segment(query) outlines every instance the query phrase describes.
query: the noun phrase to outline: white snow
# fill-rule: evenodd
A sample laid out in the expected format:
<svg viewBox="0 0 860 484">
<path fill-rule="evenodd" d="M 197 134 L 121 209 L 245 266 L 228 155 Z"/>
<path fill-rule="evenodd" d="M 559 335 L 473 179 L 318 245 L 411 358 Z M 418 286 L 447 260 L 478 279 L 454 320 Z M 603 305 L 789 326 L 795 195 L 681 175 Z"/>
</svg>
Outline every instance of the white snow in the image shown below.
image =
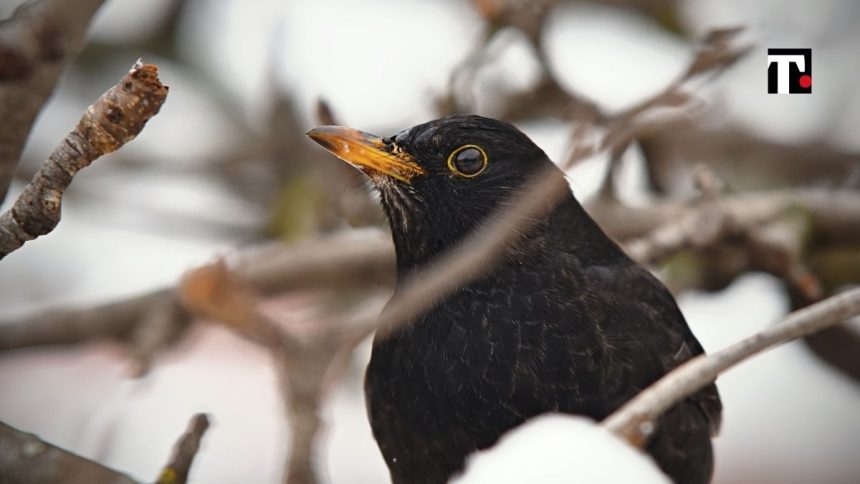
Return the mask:
<svg viewBox="0 0 860 484">
<path fill-rule="evenodd" d="M 452 480 L 452 484 L 512 484 L 531 483 L 554 484 L 581 483 L 619 483 L 664 484 L 671 482 L 647 455 L 632 447 L 591 420 L 583 417 L 555 414 L 548 414 L 531 420 L 509 432 L 492 448 L 475 454 L 469 459 L 466 471 L 461 477 Z"/>
</svg>

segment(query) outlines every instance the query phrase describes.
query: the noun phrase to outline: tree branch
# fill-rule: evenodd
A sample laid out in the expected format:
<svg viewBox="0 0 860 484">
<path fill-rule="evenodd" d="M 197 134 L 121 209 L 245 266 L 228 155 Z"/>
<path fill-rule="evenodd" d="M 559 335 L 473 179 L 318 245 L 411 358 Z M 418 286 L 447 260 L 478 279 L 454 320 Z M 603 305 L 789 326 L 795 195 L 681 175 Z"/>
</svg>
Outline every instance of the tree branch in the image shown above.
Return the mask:
<svg viewBox="0 0 860 484">
<path fill-rule="evenodd" d="M 392 286 L 394 278 L 394 255 L 390 239 L 382 231 L 362 230 L 320 238 L 293 245 L 285 245 L 279 242 L 243 249 L 227 257 L 228 263 L 241 279 L 248 282 L 264 296 L 301 288 L 334 288 L 365 287 L 369 285 Z M 163 289 L 112 303 L 85 309 L 73 308 L 51 311 L 15 321 L 3 321 L 0 325 L 0 350 L 55 344 L 74 344 L 101 337 L 127 340 L 155 304 L 174 298 L 171 289 Z M 812 220 L 812 236 L 818 244 L 860 245 L 860 193 L 851 191 L 798 190 L 762 192 L 722 196 L 718 205 L 734 223 L 746 226 L 758 220 L 767 220 L 792 207 L 808 213 Z M 587 205 L 588 211 L 608 234 L 619 241 L 630 241 L 631 255 L 641 262 L 651 262 L 673 250 L 684 246 L 685 236 L 673 239 L 684 243 L 671 242 L 659 249 L 646 247 L 650 239 L 664 237 L 652 232 L 681 230 L 682 235 L 689 231 L 671 227 L 686 220 L 700 208 L 682 200 L 659 200 L 646 207 L 629 206 L 612 199 L 598 199 Z"/>
<path fill-rule="evenodd" d="M 394 255 L 390 238 L 380 230 L 362 230 L 324 237 L 293 245 L 274 242 L 243 249 L 227 256 L 227 261 L 240 279 L 249 283 L 262 295 L 272 295 L 295 289 L 392 286 L 394 278 Z M 108 338 L 131 342 L 137 353 L 151 356 L 156 349 L 163 349 L 166 341 L 157 337 L 174 335 L 169 341 L 175 341 L 175 331 L 180 331 L 189 324 L 189 317 L 181 308 L 171 288 L 153 291 L 115 302 L 84 309 L 72 308 L 49 311 L 21 319 L 0 321 L 0 351 L 34 346 L 76 344 L 99 338 Z M 174 330 L 150 332 L 145 326 L 148 320 Z M 175 316 L 167 322 L 162 318 L 165 314 Z"/>
<path fill-rule="evenodd" d="M 3 128 L 0 132 L 0 204 L 4 200 L 20 157 L 36 116 L 52 92 L 65 64 L 82 48 L 88 24 L 104 0 L 41 0 L 32 1 L 18 7 L 12 17 L 0 22 L 0 117 L 3 121 Z"/>
<path fill-rule="evenodd" d="M 191 466 L 196 455 L 199 450 L 201 441 L 203 437 L 210 425 L 208 417 L 204 414 L 195 414 L 189 423 L 187 431 L 182 435 L 174 448 L 173 455 L 170 462 L 166 465 L 160 474 L 156 484 L 184 484 L 188 481 L 188 476 Z"/>
<path fill-rule="evenodd" d="M 136 482 L 126 475 L 113 470 L 95 462 L 43 441 L 33 434 L 26 433 L 0 422 L 0 481 L 12 483 L 49 484 L 60 482 L 71 484 L 89 484 L 93 483 L 116 484 L 133 484 Z"/>
<path fill-rule="evenodd" d="M 807 212 L 813 220 L 814 237 L 820 244 L 860 244 L 860 193 L 852 190 L 835 190 L 799 189 L 764 191 L 734 194 L 721 197 L 720 204 L 729 216 L 739 221 L 752 220 L 792 208 Z M 608 234 L 617 240 L 622 241 L 644 236 L 656 229 L 681 220 L 691 209 L 689 201 L 673 199 L 660 199 L 644 207 L 626 205 L 614 199 L 598 198 L 586 204 L 587 210 Z"/>
<path fill-rule="evenodd" d="M 654 423 L 663 412 L 707 385 L 715 381 L 718 375 L 739 363 L 761 352 L 776 346 L 819 331 L 860 314 L 860 287 L 832 297 L 792 313 L 779 323 L 720 351 L 706 355 L 699 355 L 673 370 L 643 391 L 604 420 L 601 425 L 622 436 L 634 445 L 641 446 L 647 441 L 654 427 Z"/>
<path fill-rule="evenodd" d="M 110 89 L 88 108 L 73 131 L 60 143 L 11 208 L 0 217 L 0 259 L 22 246 L 26 242 L 48 233 L 59 223 L 62 198 L 63 193 L 70 184 L 76 173 L 101 156 L 116 150 L 137 136 L 148 120 L 158 112 L 167 95 L 167 88 L 161 84 L 157 76 L 157 67 L 149 64 L 145 65 L 138 61 L 120 83 Z"/>
</svg>

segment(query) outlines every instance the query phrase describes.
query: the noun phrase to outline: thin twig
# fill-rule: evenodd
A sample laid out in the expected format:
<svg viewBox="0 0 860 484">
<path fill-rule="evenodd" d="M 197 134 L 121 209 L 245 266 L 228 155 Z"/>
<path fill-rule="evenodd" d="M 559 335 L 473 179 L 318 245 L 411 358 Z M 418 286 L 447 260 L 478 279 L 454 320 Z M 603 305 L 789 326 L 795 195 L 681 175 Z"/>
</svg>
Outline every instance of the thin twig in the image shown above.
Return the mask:
<svg viewBox="0 0 860 484">
<path fill-rule="evenodd" d="M 613 114 L 597 111 L 595 118 L 585 121 L 605 127 L 605 131 L 594 146 L 583 146 L 583 140 L 577 138 L 576 134 L 582 130 L 579 125 L 574 126 L 571 138 L 573 145 L 568 156 L 560 165 L 566 169 L 571 167 L 583 159 L 605 151 L 612 153 L 612 161 L 607 170 L 615 170 L 614 162 L 635 139 L 644 132 L 653 132 L 656 126 L 666 130 L 673 124 L 664 122 L 643 123 L 640 119 L 659 108 L 669 108 L 684 111 L 689 111 L 696 106 L 694 97 L 683 89 L 694 80 L 708 74 L 717 74 L 734 64 L 749 51 L 749 46 L 732 46 L 731 41 L 741 32 L 743 28 L 714 29 L 706 35 L 702 44 L 681 75 L 659 92 L 625 109 Z M 611 176 L 607 175 L 607 180 L 611 180 Z"/>
<path fill-rule="evenodd" d="M 718 352 L 696 357 L 676 368 L 647 388 L 603 421 L 601 425 L 622 436 L 634 445 L 641 445 L 646 442 L 657 418 L 674 405 L 716 380 L 717 376 L 739 363 L 765 350 L 816 332 L 860 314 L 860 289 L 853 289 L 792 313 L 781 322 Z"/>
<path fill-rule="evenodd" d="M 185 484 L 188 479 L 188 475 L 194 459 L 200 448 L 200 444 L 203 437 L 210 425 L 208 417 L 204 414 L 195 414 L 189 422 L 186 432 L 180 438 L 175 446 L 171 460 L 162 470 L 156 483 L 159 484 Z"/>
<path fill-rule="evenodd" d="M 116 150 L 137 136 L 151 117 L 157 114 L 167 95 L 167 88 L 159 82 L 157 66 L 138 61 L 126 75 L 87 109 L 75 128 L 56 148 L 10 209 L 0 217 L 0 259 L 19 248 L 26 242 L 51 232 L 60 221 L 62 195 L 73 179 L 76 173 L 103 155 Z"/>
</svg>

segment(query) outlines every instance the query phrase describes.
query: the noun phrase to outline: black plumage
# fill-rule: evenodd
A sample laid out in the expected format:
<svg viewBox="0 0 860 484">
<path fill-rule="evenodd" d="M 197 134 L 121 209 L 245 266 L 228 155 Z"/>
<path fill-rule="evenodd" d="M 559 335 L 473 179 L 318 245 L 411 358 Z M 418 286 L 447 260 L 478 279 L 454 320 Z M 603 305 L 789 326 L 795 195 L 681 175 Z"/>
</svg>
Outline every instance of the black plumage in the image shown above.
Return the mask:
<svg viewBox="0 0 860 484">
<path fill-rule="evenodd" d="M 462 285 L 400 330 L 375 339 L 365 384 L 368 412 L 373 431 L 395 483 L 440 483 L 462 470 L 469 453 L 492 446 L 504 432 L 543 412 L 566 412 L 602 419 L 666 372 L 703 351 L 667 289 L 646 270 L 631 260 L 594 222 L 569 193 L 507 249 L 499 262 L 472 281 Z M 512 125 L 479 116 L 452 116 L 407 129 L 390 138 L 379 138 L 343 128 L 320 128 L 308 134 L 331 151 L 363 169 L 377 185 L 390 225 L 397 255 L 398 285 L 481 226 L 488 216 L 505 207 L 531 177 L 552 163 L 542 150 Z M 676 483 L 702 483 L 710 480 L 713 464 L 710 436 L 720 427 L 721 402 L 713 384 L 669 410 L 658 423 L 646 450 Z"/>
</svg>

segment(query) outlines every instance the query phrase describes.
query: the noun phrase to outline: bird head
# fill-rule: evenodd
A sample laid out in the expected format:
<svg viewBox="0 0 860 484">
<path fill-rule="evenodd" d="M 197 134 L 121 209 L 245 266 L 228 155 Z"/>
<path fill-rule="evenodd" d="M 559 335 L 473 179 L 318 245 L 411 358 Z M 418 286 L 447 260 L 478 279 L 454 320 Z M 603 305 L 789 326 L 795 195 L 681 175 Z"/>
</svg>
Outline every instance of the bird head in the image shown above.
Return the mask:
<svg viewBox="0 0 860 484">
<path fill-rule="evenodd" d="M 541 168 L 552 165 L 546 154 L 518 129 L 507 123 L 475 115 L 454 115 L 414 126 L 386 138 L 343 127 L 325 126 L 309 130 L 308 136 L 338 157 L 363 171 L 378 189 L 383 206 L 390 223 L 400 268 L 415 267 L 456 244 L 495 212 L 505 206 Z"/>
</svg>

